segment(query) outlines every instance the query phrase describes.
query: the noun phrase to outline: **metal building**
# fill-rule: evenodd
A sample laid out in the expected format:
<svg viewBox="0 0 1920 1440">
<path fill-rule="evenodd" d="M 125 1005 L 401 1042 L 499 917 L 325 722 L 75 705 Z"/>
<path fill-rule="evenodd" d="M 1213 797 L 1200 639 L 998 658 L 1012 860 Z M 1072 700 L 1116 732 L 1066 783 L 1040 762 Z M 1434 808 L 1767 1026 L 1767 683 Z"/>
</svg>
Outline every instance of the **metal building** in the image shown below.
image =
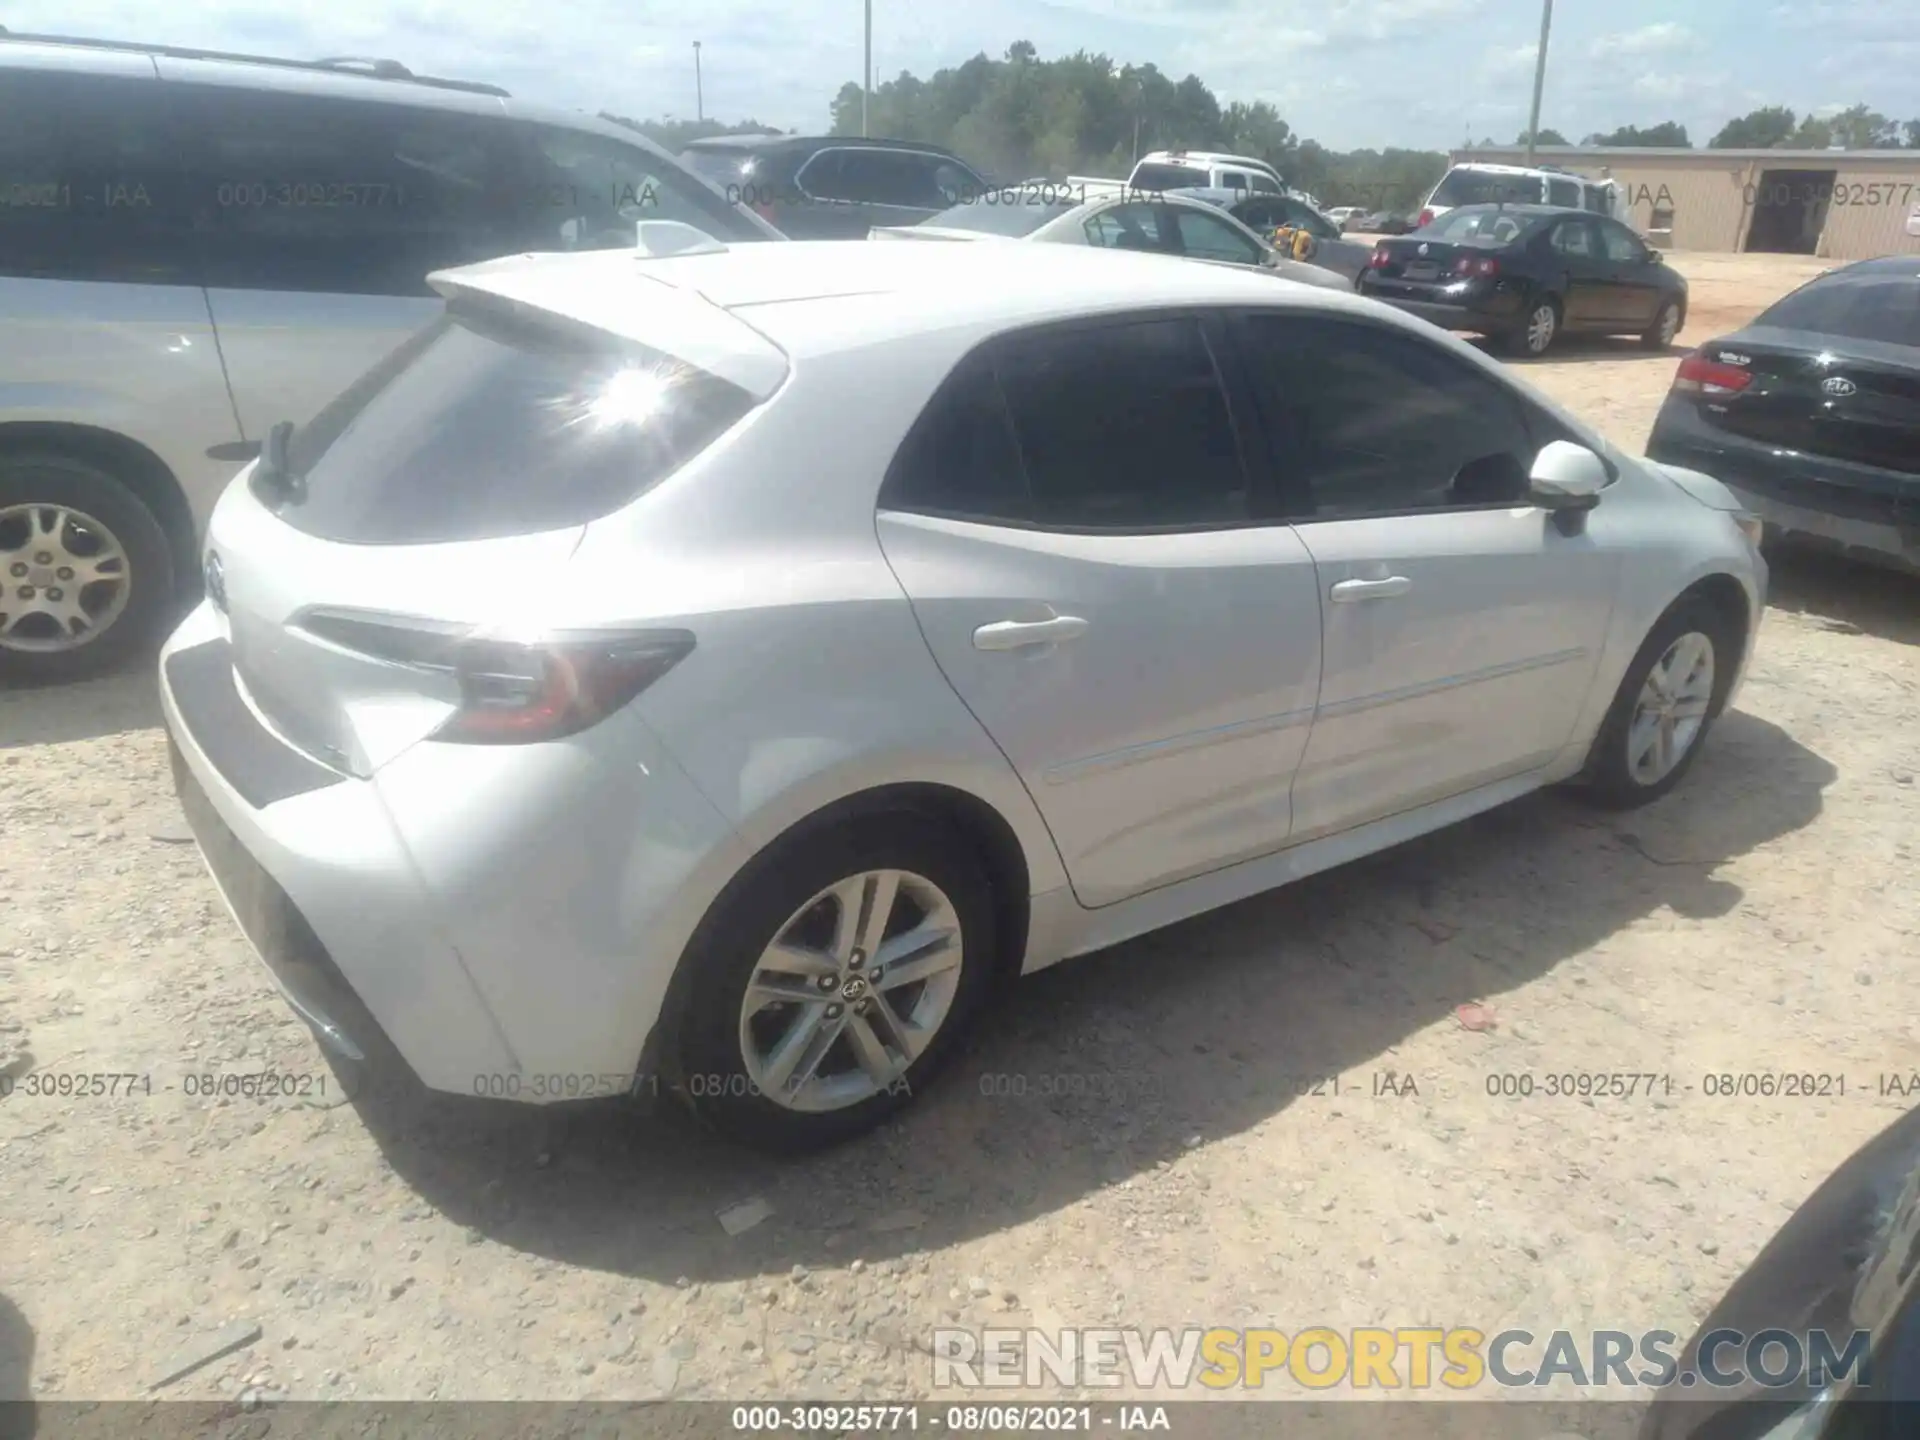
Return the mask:
<svg viewBox="0 0 1920 1440">
<path fill-rule="evenodd" d="M 1535 150 L 1535 162 L 1621 183 L 1626 193 L 1630 221 L 1655 247 L 1683 250 L 1801 253 L 1845 261 L 1899 253 L 1920 254 L 1920 150 L 1833 150 L 1703 149 L 1541 146 Z M 1525 164 L 1524 146 L 1455 150 L 1450 160 Z"/>
</svg>

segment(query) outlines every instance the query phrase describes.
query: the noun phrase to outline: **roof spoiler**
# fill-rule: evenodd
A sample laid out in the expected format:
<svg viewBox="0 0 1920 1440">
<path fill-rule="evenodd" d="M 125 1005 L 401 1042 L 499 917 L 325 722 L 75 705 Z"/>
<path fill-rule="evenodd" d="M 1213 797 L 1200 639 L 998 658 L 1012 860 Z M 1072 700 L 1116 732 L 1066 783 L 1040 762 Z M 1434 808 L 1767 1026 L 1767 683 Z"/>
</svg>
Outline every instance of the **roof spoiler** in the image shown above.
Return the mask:
<svg viewBox="0 0 1920 1440">
<path fill-rule="evenodd" d="M 523 320 L 556 319 L 640 344 L 736 385 L 760 402 L 774 395 L 791 371 L 787 354 L 756 329 L 690 287 L 651 272 L 652 257 L 627 251 L 602 251 L 589 257 L 511 256 L 429 274 L 426 281 L 451 304 Z M 711 253 L 705 247 L 688 253 Z"/>
</svg>

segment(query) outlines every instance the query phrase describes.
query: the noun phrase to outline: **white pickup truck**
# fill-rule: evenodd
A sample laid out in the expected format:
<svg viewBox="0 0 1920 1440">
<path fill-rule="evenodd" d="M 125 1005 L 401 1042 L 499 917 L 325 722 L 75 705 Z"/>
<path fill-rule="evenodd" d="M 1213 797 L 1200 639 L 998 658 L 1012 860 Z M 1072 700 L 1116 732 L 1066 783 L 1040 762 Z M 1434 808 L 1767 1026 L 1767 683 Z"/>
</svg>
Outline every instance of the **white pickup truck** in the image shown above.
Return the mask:
<svg viewBox="0 0 1920 1440">
<path fill-rule="evenodd" d="M 1157 192 L 1184 189 L 1226 189 L 1246 192 L 1288 195 L 1301 200 L 1318 210 L 1320 206 L 1314 197 L 1288 187 L 1271 164 L 1255 158 L 1219 152 L 1172 150 L 1152 152 L 1141 158 L 1125 180 L 1087 176 L 1069 176 L 1067 182 L 1075 187 L 1086 186 L 1088 195 L 1126 188 Z"/>
</svg>

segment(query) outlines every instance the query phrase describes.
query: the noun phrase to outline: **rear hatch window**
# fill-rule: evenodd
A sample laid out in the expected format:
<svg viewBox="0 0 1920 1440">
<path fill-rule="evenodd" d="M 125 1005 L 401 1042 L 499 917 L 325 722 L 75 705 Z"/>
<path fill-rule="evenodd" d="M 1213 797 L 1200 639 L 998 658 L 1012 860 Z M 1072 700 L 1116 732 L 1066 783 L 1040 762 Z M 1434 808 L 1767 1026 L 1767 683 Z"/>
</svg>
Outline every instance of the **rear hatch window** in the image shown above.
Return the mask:
<svg viewBox="0 0 1920 1440">
<path fill-rule="evenodd" d="M 1534 203 L 1542 199 L 1540 182 L 1534 177 L 1455 168 L 1445 176 L 1430 197 L 1429 205 L 1451 207 L 1479 204 L 1506 203 Z"/>
<path fill-rule="evenodd" d="M 1211 182 L 1209 172 L 1202 168 L 1162 163 L 1143 163 L 1135 168 L 1129 183 L 1132 188 L 1149 191 L 1161 191 L 1193 187 L 1206 187 Z"/>
<path fill-rule="evenodd" d="M 288 468 L 304 482 L 291 498 L 254 486 L 286 524 L 317 538 L 356 544 L 397 545 L 476 540 L 576 526 L 610 514 L 668 476 L 742 418 L 755 404 L 748 391 L 668 356 L 581 325 L 471 310 L 455 299 L 442 317 L 353 385 L 291 440 Z"/>
<path fill-rule="evenodd" d="M 1920 279 L 1867 273 L 1859 276 L 1842 275 L 1813 282 L 1776 303 L 1752 323 L 1756 325 L 1920 348 Z"/>
<path fill-rule="evenodd" d="M 1076 207 L 1078 198 L 1042 201 L 1037 198 L 1028 201 L 1025 191 L 1009 190 L 1006 199 L 976 201 L 953 206 L 920 223 L 927 227 L 958 229 L 1011 238 L 1024 237 Z"/>
</svg>

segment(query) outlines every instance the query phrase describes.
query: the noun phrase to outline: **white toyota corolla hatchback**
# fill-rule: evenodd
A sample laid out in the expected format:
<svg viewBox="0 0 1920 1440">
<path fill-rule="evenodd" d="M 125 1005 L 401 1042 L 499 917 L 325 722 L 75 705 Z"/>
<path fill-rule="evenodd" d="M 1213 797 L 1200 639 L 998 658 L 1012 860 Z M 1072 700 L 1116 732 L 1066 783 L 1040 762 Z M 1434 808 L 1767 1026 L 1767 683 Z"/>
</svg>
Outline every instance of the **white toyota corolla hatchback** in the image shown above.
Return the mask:
<svg viewBox="0 0 1920 1440">
<path fill-rule="evenodd" d="M 545 1101 L 653 1089 L 681 1095 L 725 1133 L 780 1149 L 852 1135 L 908 1099 L 951 1053 L 995 982 L 1237 900 L 1566 780 L 1617 806 L 1655 799 L 1680 780 L 1746 668 L 1766 588 L 1754 523 L 1715 480 L 1627 456 L 1468 345 L 1364 299 L 1161 257 L 1046 247 L 794 243 L 648 257 L 622 252 L 506 259 L 435 276 L 447 315 L 240 475 L 217 505 L 205 554 L 207 596 L 164 648 L 161 686 L 180 793 L 216 880 L 290 1001 L 332 1050 L 446 1091 Z"/>
</svg>

